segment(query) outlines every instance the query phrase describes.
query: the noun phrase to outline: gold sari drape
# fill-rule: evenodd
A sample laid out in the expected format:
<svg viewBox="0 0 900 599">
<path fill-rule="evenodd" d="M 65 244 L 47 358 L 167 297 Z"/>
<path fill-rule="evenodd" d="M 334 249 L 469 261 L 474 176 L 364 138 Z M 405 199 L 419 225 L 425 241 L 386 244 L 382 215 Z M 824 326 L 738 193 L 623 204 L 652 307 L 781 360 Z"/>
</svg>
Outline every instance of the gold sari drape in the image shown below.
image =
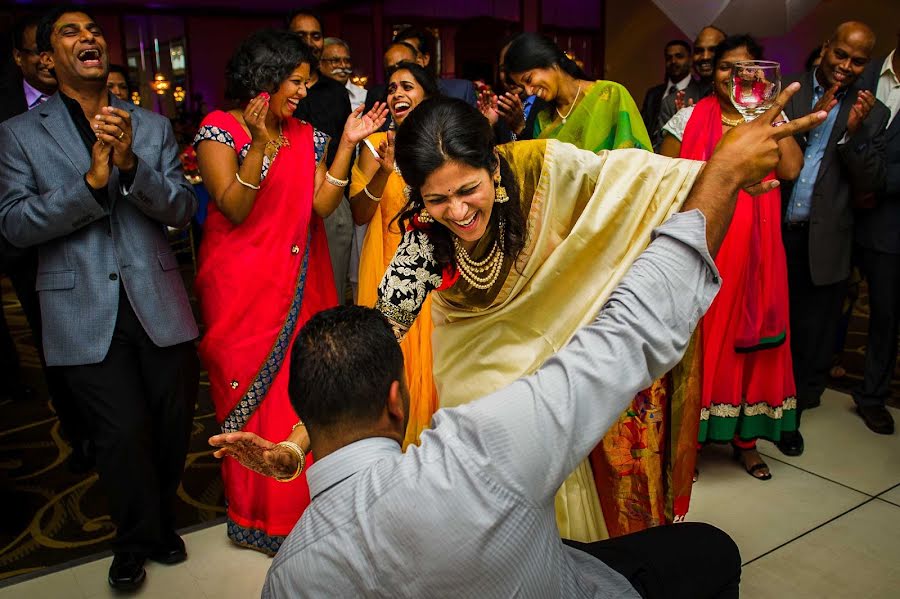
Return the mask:
<svg viewBox="0 0 900 599">
<path fill-rule="evenodd" d="M 402 236 L 396 223 L 390 224 L 407 202 L 402 190 L 406 184 L 398 174 L 392 172 L 385 186 L 380 203 L 369 223 L 360 256 L 357 304 L 373 307 L 378 299 L 378 285 L 396 252 Z M 409 422 L 403 444 L 404 451 L 410 443 L 418 444 L 419 435 L 429 424 L 432 416 L 437 409 L 437 398 L 432 373 L 432 355 L 431 336 L 433 328 L 431 313 L 431 297 L 425 301 L 418 317 L 401 343 L 401 347 L 404 357 L 406 378 L 411 398 Z M 369 180 L 361 170 L 357 159 L 351 172 L 350 198 L 360 193 Z M 380 132 L 369 136 L 368 140 L 376 149 L 386 137 L 386 133 Z M 361 148 L 362 152 L 369 152 L 368 148 Z"/>
<path fill-rule="evenodd" d="M 498 148 L 516 176 L 527 224 L 526 244 L 516 265 L 504 269 L 505 281 L 493 298 L 461 282 L 434 295 L 434 372 L 441 407 L 456 406 L 484 396 L 537 369 L 549 357 L 565 345 L 577 329 L 592 320 L 635 259 L 649 243 L 652 230 L 680 209 L 701 167 L 701 162 L 667 159 L 642 150 L 619 150 L 594 154 L 555 140 L 538 140 L 505 145 Z M 592 541 L 608 537 L 606 522 L 619 520 L 621 514 L 603 514 L 590 464 L 586 459 L 565 483 L 556 498 L 557 518 L 562 536 L 575 540 Z M 631 519 L 628 495 L 642 490 L 625 482 L 611 481 L 614 504 Z M 676 430 L 667 438 L 659 439 L 659 452 L 670 451 L 663 445 L 686 437 Z M 671 486 L 671 473 L 657 472 L 658 486 Z M 634 468 L 620 471 L 623 479 L 631 475 Z M 632 451 L 635 461 L 640 462 L 641 453 Z M 639 434 L 631 449 L 641 446 Z M 691 421 L 678 415 L 677 422 Z M 619 434 L 615 425 L 610 435 Z"/>
</svg>

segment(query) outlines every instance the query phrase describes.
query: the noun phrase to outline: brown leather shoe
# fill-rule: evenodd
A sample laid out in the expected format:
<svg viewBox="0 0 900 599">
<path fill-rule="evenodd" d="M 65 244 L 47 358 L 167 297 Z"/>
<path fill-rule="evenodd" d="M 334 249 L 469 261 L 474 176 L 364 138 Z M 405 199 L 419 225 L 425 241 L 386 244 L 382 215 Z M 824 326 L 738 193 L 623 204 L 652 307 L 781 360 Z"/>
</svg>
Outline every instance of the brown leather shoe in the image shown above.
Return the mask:
<svg viewBox="0 0 900 599">
<path fill-rule="evenodd" d="M 886 435 L 890 435 L 894 433 L 894 423 L 893 418 L 888 410 L 883 406 L 857 406 L 857 411 L 863 419 L 869 429 L 876 433 Z"/>
</svg>

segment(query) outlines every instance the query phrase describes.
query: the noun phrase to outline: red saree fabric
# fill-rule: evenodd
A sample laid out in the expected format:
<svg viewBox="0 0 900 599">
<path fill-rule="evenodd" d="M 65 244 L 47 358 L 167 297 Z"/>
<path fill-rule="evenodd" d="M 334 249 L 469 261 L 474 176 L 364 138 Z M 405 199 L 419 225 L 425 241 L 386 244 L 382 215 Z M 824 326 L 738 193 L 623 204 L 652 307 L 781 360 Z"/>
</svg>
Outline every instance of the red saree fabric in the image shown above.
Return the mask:
<svg viewBox="0 0 900 599">
<path fill-rule="evenodd" d="M 700 432 L 701 440 L 729 441 L 736 432 L 743 438 L 762 436 L 778 438 L 783 401 L 795 395 L 788 335 L 789 312 L 786 261 L 781 235 L 781 205 L 780 190 L 776 189 L 755 198 L 741 190 L 738 197 L 734 216 L 715 260 L 722 277 L 722 288 L 700 324 L 702 360 L 702 421 Z M 682 139 L 681 158 L 708 160 L 723 134 L 719 101 L 714 95 L 697 102 Z M 764 180 L 775 179 L 773 171 Z"/>
<path fill-rule="evenodd" d="M 283 124 L 283 133 L 291 145 L 281 148 L 262 182 L 251 213 L 240 225 L 233 225 L 211 203 L 201 246 L 196 289 L 206 330 L 199 349 L 210 379 L 210 391 L 223 431 L 247 430 L 268 439 L 285 439 L 298 419 L 288 399 L 287 388 L 291 344 L 303 324 L 316 312 L 336 305 L 335 289 L 323 222 L 312 210 L 316 164 L 312 126 L 291 118 Z M 310 501 L 305 474 L 290 483 L 280 483 L 246 469 L 230 458 L 225 458 L 222 468 L 226 494 L 229 538 L 240 544 L 274 554 Z M 209 114 L 202 125 L 221 135 L 216 141 L 232 136 L 237 154 L 251 139 L 233 116 L 219 111 Z"/>
</svg>

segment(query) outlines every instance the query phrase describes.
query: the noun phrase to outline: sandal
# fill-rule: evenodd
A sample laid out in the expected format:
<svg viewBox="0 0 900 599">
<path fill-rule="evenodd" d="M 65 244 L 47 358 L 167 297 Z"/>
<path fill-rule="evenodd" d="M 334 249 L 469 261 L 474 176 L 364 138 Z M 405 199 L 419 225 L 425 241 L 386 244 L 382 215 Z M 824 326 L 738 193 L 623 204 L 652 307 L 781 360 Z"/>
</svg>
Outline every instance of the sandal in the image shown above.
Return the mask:
<svg viewBox="0 0 900 599">
<path fill-rule="evenodd" d="M 746 472 L 755 479 L 762 481 L 770 480 L 772 477 L 771 472 L 768 471 L 768 465 L 760 458 L 759 462 L 748 467 L 743 458 L 743 454 L 745 450 L 733 445 L 733 456 L 735 460 L 742 464 Z M 764 468 L 766 472 L 759 474 Z"/>
</svg>

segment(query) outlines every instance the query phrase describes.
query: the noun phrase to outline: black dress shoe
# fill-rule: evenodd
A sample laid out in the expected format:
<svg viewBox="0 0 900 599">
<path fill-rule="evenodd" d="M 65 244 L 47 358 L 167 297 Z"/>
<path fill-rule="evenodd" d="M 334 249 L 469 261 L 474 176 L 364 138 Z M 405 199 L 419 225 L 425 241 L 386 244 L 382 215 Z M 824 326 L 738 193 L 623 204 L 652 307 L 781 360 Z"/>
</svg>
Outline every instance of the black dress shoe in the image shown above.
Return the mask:
<svg viewBox="0 0 900 599">
<path fill-rule="evenodd" d="M 804 448 L 804 441 L 800 431 L 792 431 L 794 432 L 783 433 L 780 440 L 776 444 L 779 450 L 785 455 L 794 457 L 802 455 Z"/>
<path fill-rule="evenodd" d="M 176 564 L 185 561 L 187 557 L 185 545 L 181 537 L 174 532 L 171 532 L 155 551 L 149 555 L 149 559 L 156 562 L 164 564 Z"/>
<path fill-rule="evenodd" d="M 886 435 L 890 435 L 894 433 L 894 421 L 889 411 L 883 406 L 857 406 L 857 411 L 863 419 L 869 429 L 876 433 Z"/>
<path fill-rule="evenodd" d="M 140 587 L 145 580 L 146 574 L 144 567 L 145 558 L 142 554 L 127 552 L 123 552 L 114 554 L 114 558 L 109 570 L 108 578 L 108 582 L 111 587 L 120 590 L 134 590 Z"/>
</svg>

